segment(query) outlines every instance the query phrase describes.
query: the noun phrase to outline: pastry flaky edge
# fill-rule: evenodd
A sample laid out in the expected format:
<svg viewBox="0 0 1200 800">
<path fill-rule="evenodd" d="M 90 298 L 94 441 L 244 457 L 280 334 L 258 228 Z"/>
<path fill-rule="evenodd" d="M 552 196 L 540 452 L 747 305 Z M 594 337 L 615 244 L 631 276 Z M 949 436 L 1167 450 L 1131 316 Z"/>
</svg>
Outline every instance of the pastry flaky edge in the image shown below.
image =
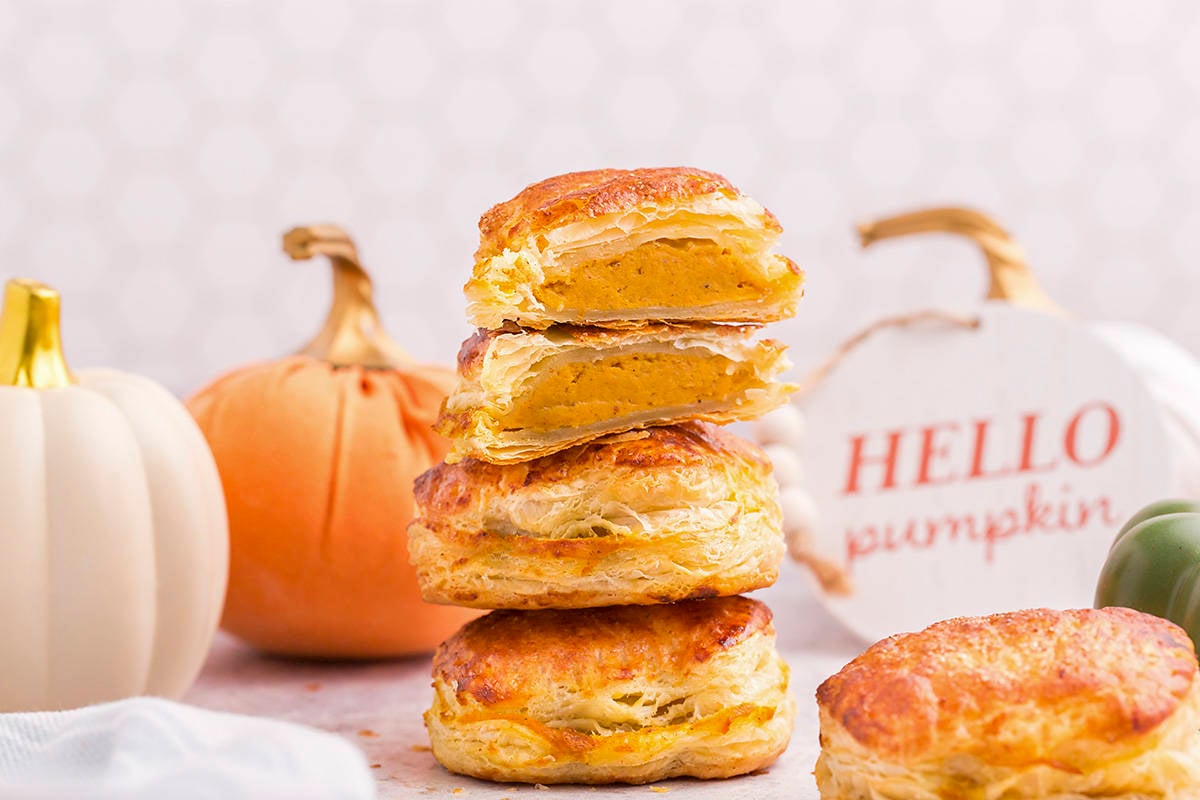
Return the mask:
<svg viewBox="0 0 1200 800">
<path fill-rule="evenodd" d="M 990 800 L 1110 798 L 1159 798 L 1169 800 L 1200 797 L 1200 691 L 1194 647 L 1185 632 L 1171 623 L 1125 608 L 1065 611 L 1033 610 L 943 622 L 917 633 L 892 637 L 875 645 L 818 688 L 821 751 L 815 774 L 824 800 L 932 800 L 936 798 L 986 798 Z"/>
<path fill-rule="evenodd" d="M 788 685 L 788 668 L 776 651 L 770 610 L 762 603 L 740 596 L 644 607 L 624 606 L 579 610 L 497 611 L 473 621 L 437 648 L 433 668 L 434 701 L 425 718 L 435 758 L 451 771 L 489 780 L 534 783 L 645 783 L 673 777 L 722 778 L 752 772 L 770 764 L 785 750 L 793 728 L 795 702 Z"/>
<path fill-rule="evenodd" d="M 554 328 L 543 332 L 510 328 L 479 332 L 464 342 L 458 357 L 459 383 L 443 403 L 435 430 L 453 441 L 446 459 L 450 464 L 470 456 L 496 464 L 511 464 L 538 458 L 615 433 L 694 420 L 720 424 L 756 418 L 784 404 L 797 386 L 776 381 L 776 377 L 791 366 L 786 356 L 786 346 L 776 340 L 752 338 L 757 326 L 690 324 L 660 324 L 632 330 L 619 331 L 591 328 Z M 577 360 L 587 362 L 634 351 L 677 355 L 688 350 L 752 367 L 753 376 L 731 398 L 704 397 L 682 405 L 657 407 L 635 413 L 617 414 L 586 424 L 539 432 L 505 425 L 504 416 L 514 408 L 525 392 L 554 365 Z M 676 381 L 669 367 L 652 385 L 646 385 L 647 392 Z"/>
<path fill-rule="evenodd" d="M 772 252 L 782 229 L 773 215 L 718 174 L 685 167 L 622 170 L 606 169 L 560 175 L 531 185 L 510 200 L 493 207 L 479 221 L 480 243 L 472 276 L 464 288 L 471 323 L 492 330 L 508 320 L 529 328 L 544 328 L 557 323 L 623 327 L 637 322 L 693 320 L 764 323 L 792 317 L 803 291 L 803 272 L 786 257 Z M 594 303 L 575 308 L 554 308 L 553 290 L 567 283 L 602 278 L 626 254 L 641 246 L 662 242 L 712 242 L 743 278 L 724 287 L 715 281 L 697 302 L 681 303 L 675 295 L 676 283 L 657 279 L 647 285 L 648 297 L 633 307 L 602 309 Z M 678 281 L 689 281 L 688 274 L 679 274 Z"/>
<path fill-rule="evenodd" d="M 417 517 L 408 530 L 408 548 L 425 601 L 481 608 L 577 608 L 609 605 L 666 603 L 685 599 L 734 595 L 769 586 L 776 580 L 784 549 L 778 494 L 768 458 L 757 447 L 709 423 L 690 423 L 618 435 L 529 462 L 500 466 L 473 459 L 435 466 L 415 481 Z"/>
</svg>

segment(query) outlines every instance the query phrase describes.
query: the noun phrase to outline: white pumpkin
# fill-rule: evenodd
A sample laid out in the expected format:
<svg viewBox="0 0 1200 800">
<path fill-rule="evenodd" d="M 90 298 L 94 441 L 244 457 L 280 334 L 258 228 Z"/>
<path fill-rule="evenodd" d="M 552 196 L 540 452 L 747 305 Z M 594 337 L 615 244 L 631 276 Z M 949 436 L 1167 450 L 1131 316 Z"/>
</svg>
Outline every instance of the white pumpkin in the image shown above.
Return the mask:
<svg viewBox="0 0 1200 800">
<path fill-rule="evenodd" d="M 145 378 L 109 370 L 67 371 L 58 338 L 58 296 L 52 289 L 28 280 L 8 283 L 0 325 L 0 664 L 0 711 L 68 708 L 142 694 L 178 697 L 192 684 L 209 650 L 223 603 L 228 557 L 227 522 L 223 496 L 213 457 L 191 417 L 167 390 Z"/>
<path fill-rule="evenodd" d="M 1041 606 L 1090 606 L 1099 570 L 1120 523 L 1145 503 L 1168 496 L 1200 495 L 1200 365 L 1191 354 L 1148 328 L 1126 323 L 1084 323 L 1064 313 L 1041 291 L 1016 244 L 989 218 L 965 209 L 932 209 L 887 219 L 861 228 L 864 244 L 913 233 L 946 232 L 966 235 L 982 246 L 991 276 L 989 301 L 960 312 L 919 312 L 882 320 L 845 344 L 807 379 L 796 402 L 759 421 L 755 436 L 776 462 L 790 553 L 811 570 L 818 595 L 831 612 L 866 641 L 925 626 L 941 618 Z"/>
</svg>

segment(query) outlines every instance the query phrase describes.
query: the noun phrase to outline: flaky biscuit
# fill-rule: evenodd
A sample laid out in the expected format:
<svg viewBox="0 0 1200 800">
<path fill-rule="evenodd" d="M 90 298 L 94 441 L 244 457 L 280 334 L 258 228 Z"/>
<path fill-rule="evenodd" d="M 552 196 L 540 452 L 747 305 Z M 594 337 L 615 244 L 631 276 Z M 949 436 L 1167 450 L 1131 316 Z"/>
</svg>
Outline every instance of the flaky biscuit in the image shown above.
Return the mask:
<svg viewBox="0 0 1200 800">
<path fill-rule="evenodd" d="M 774 380 L 788 365 L 784 345 L 772 340 L 754 340 L 754 326 L 662 324 L 622 331 L 587 328 L 552 328 L 544 332 L 513 329 L 480 332 L 464 343 L 459 355 L 459 383 L 444 403 L 435 429 L 454 441 L 447 461 L 473 457 L 493 463 L 515 463 L 543 456 L 617 432 L 693 420 L 721 423 L 754 418 L 784 403 L 793 387 Z"/>
<path fill-rule="evenodd" d="M 573 608 L 620 604 L 648 604 L 743 593 L 773 584 L 784 549 L 777 492 L 769 461 L 757 447 L 709 423 L 689 423 L 620 435 L 520 464 L 495 465 L 473 459 L 436 466 L 418 478 L 414 489 L 418 512 L 407 539 L 425 601 L 484 608 Z"/>
<path fill-rule="evenodd" d="M 435 758 L 452 771 L 490 780 L 535 783 L 644 783 L 672 777 L 720 778 L 747 773 L 770 764 L 787 747 L 795 711 L 786 665 L 776 653 L 770 612 L 762 603 L 734 596 L 659 606 L 543 611 L 496 611 L 472 622 L 438 648 L 434 661 L 434 703 L 425 716 Z"/>
<path fill-rule="evenodd" d="M 495 329 L 508 319 L 525 327 L 544 328 L 556 323 L 625 326 L 632 322 L 657 321 L 769 322 L 792 316 L 801 293 L 803 274 L 789 259 L 771 252 L 781 231 L 778 221 L 758 203 L 743 195 L 720 175 L 685 167 L 624 170 L 607 169 L 561 175 L 534 184 L 487 212 L 479 222 L 481 240 L 472 277 L 465 287 L 470 321 L 481 328 Z"/>
<path fill-rule="evenodd" d="M 929 800 L 933 798 L 1125 798 L 1194 798 L 1200 795 L 1200 688 L 1193 644 L 1174 624 L 1126 608 L 1064 611 L 1034 610 L 945 621 L 918 633 L 895 636 L 873 646 L 818 688 L 822 748 L 815 774 L 824 800 Z"/>
</svg>

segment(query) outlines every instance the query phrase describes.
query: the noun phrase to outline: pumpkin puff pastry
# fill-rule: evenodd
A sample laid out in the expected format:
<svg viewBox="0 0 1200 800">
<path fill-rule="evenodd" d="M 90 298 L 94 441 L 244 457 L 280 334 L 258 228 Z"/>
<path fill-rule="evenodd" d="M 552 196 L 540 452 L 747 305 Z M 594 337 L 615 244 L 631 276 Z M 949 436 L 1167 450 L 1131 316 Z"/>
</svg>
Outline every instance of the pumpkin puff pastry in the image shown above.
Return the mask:
<svg viewBox="0 0 1200 800">
<path fill-rule="evenodd" d="M 934 798 L 1057 798 L 1195 798 L 1200 795 L 1200 687 L 1193 644 L 1173 623 L 1124 608 L 1066 611 L 1034 610 L 941 622 L 921 632 L 893 637 L 874 645 L 818 688 L 821 752 L 815 772 L 822 799 L 829 800 L 928 800 Z"/>
<path fill-rule="evenodd" d="M 620 604 L 655 604 L 691 598 L 734 595 L 771 585 L 775 581 L 784 549 L 776 487 L 769 461 L 759 449 L 711 424 L 692 423 L 618 435 L 529 462 L 500 466 L 473 459 L 434 467 L 416 480 L 417 518 L 409 529 L 409 549 L 425 601 L 481 608 L 576 608 Z"/>
<path fill-rule="evenodd" d="M 795 704 L 788 687 L 788 668 L 776 652 L 770 611 L 762 603 L 739 596 L 648 607 L 629 606 L 579 610 L 497 611 L 471 622 L 439 647 L 433 661 L 435 699 L 425 718 L 435 758 L 449 770 L 485 779 L 534 783 L 644 783 L 673 777 L 720 778 L 751 772 L 770 764 L 785 749 L 792 730 Z"/>
<path fill-rule="evenodd" d="M 465 286 L 470 321 L 481 328 L 495 329 L 508 319 L 524 327 L 541 329 L 557 323 L 623 327 L 648 321 L 772 322 L 792 316 L 802 292 L 803 274 L 791 260 L 771 252 L 782 230 L 774 216 L 717 174 L 682 167 L 625 170 L 607 169 L 561 175 L 530 186 L 512 199 L 493 208 L 479 220 L 481 239 L 471 280 Z"/>
<path fill-rule="evenodd" d="M 512 329 L 481 331 L 465 342 L 459 355 L 459 384 L 444 403 L 435 429 L 454 441 L 446 460 L 452 463 L 467 456 L 499 464 L 522 462 L 543 456 L 613 433 L 693 419 L 721 423 L 755 418 L 784 403 L 793 387 L 773 379 L 788 366 L 784 345 L 772 340 L 753 340 L 754 326 L 680 325 L 652 325 L 622 332 L 591 328 L 554 328 L 541 332 Z"/>
</svg>

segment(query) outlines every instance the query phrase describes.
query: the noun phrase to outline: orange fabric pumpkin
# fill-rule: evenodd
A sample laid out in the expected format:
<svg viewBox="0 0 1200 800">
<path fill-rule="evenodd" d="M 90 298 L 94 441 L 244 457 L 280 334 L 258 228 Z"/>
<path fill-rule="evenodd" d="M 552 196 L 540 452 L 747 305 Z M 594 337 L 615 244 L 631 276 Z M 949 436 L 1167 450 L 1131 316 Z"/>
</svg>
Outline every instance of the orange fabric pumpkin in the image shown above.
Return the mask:
<svg viewBox="0 0 1200 800">
<path fill-rule="evenodd" d="M 296 260 L 326 254 L 334 265 L 334 304 L 322 332 L 299 355 L 233 370 L 187 401 L 215 455 L 228 503 L 231 543 L 230 575 L 222 628 L 260 649 L 281 654 L 331 658 L 387 657 L 428 651 L 478 612 L 422 603 L 407 552 L 406 529 L 413 515 L 413 479 L 444 457 L 448 444 L 430 428 L 455 378 L 451 369 L 416 364 L 382 333 L 371 297 L 371 284 L 346 233 L 330 225 L 295 229 L 284 237 L 285 250 Z"/>
</svg>

